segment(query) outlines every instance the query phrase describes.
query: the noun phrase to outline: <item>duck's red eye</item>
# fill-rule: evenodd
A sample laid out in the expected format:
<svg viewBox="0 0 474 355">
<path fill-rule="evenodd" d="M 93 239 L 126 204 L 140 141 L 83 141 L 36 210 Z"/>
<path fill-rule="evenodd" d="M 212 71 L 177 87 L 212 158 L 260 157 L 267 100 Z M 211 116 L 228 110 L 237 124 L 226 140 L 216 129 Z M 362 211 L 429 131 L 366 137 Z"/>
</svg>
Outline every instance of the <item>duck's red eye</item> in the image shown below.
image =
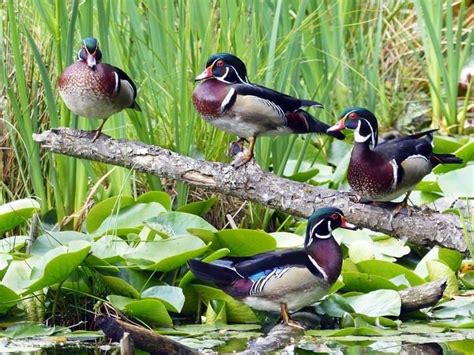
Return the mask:
<svg viewBox="0 0 474 355">
<path fill-rule="evenodd" d="M 351 119 L 356 119 L 358 117 L 357 113 L 353 112 L 351 112 L 348 117 Z"/>
<path fill-rule="evenodd" d="M 216 66 L 220 67 L 224 65 L 224 61 L 223 60 L 219 60 L 216 62 Z"/>
<path fill-rule="evenodd" d="M 335 214 L 333 214 L 329 217 L 334 220 L 336 220 L 338 217 L 338 215 L 334 213 Z"/>
</svg>

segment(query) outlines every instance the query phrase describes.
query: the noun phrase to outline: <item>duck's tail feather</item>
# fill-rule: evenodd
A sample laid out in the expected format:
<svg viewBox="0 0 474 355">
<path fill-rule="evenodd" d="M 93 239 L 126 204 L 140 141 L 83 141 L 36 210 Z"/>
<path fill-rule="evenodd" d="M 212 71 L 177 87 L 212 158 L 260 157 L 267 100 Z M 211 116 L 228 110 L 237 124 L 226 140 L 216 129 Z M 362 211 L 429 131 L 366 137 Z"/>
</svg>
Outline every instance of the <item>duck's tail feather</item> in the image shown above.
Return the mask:
<svg viewBox="0 0 474 355">
<path fill-rule="evenodd" d="M 188 264 L 191 270 L 195 277 L 203 281 L 210 282 L 223 286 L 228 286 L 238 280 L 243 278 L 234 270 L 230 268 L 217 265 L 210 263 L 206 263 L 196 259 L 188 260 Z"/>
</svg>

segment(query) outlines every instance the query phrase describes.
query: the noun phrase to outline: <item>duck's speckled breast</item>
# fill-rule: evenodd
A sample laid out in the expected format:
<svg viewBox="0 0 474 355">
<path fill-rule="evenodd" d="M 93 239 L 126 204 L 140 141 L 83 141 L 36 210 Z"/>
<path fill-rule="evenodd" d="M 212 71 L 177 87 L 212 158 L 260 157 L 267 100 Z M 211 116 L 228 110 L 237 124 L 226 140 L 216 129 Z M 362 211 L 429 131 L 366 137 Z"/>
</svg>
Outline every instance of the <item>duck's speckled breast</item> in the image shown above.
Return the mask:
<svg viewBox="0 0 474 355">
<path fill-rule="evenodd" d="M 209 79 L 200 83 L 195 89 L 192 96 L 193 104 L 198 112 L 205 118 L 210 119 L 219 117 L 222 113 L 221 109 L 221 105 L 229 90 L 229 85 L 215 79 Z"/>
</svg>

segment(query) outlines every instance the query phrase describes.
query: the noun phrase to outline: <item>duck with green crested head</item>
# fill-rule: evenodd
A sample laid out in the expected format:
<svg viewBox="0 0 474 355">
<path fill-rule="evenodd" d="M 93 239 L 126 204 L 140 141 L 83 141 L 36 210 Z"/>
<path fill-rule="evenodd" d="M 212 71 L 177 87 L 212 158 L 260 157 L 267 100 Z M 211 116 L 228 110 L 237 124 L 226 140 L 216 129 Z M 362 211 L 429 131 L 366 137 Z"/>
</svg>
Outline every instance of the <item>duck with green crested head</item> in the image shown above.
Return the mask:
<svg viewBox="0 0 474 355">
<path fill-rule="evenodd" d="M 346 129 L 354 130 L 354 146 L 352 150 L 348 171 L 348 182 L 352 189 L 363 199 L 371 201 L 390 201 L 406 193 L 408 194 L 402 203 L 397 206 L 397 213 L 402 206 L 406 205 L 409 193 L 415 186 L 419 182 L 438 164 L 461 164 L 463 160 L 451 154 L 439 154 L 433 152 L 433 135 L 434 129 L 378 143 L 378 128 L 377 119 L 374 114 L 365 108 L 357 107 L 352 107 L 343 112 L 338 123 L 328 129 L 329 133 Z"/>
<path fill-rule="evenodd" d="M 302 327 L 290 319 L 288 311 L 296 311 L 317 301 L 327 294 L 328 290 L 340 275 L 342 264 L 342 253 L 339 245 L 332 235 L 332 231 L 338 228 L 357 229 L 354 225 L 348 223 L 342 211 L 336 208 L 327 207 L 318 209 L 309 217 L 303 249 L 292 249 L 262 253 L 251 257 L 231 258 L 225 258 L 208 263 L 195 259 L 189 261 L 189 266 L 194 275 L 200 280 L 213 283 L 230 295 L 241 300 L 254 309 L 268 311 L 280 311 L 284 323 L 297 327 Z"/>
<path fill-rule="evenodd" d="M 103 120 L 96 132 L 93 140 L 95 141 L 99 136 L 106 121 L 110 116 L 124 109 L 129 108 L 140 111 L 140 108 L 136 102 L 137 90 L 136 86 L 127 74 L 122 70 L 109 64 L 101 63 L 102 55 L 99 47 L 98 42 L 95 38 L 85 38 L 82 42 L 82 46 L 78 53 L 77 61 L 66 68 L 58 80 L 59 92 L 66 106 L 76 115 L 91 118 L 101 119 Z"/>
<path fill-rule="evenodd" d="M 248 139 L 249 145 L 247 152 L 242 158 L 237 159 L 232 163 L 236 167 L 242 166 L 253 158 L 255 141 L 258 136 L 269 136 L 284 135 L 296 133 L 325 133 L 329 126 L 310 115 L 304 108 L 309 107 L 324 107 L 319 103 L 315 101 L 296 98 L 250 82 L 244 62 L 236 56 L 228 53 L 216 53 L 209 57 L 206 64 L 206 69 L 194 79 L 200 82 L 194 90 L 192 98 L 194 106 L 204 119 L 217 128 L 242 138 L 238 141 L 241 149 L 244 140 Z M 344 139 L 344 135 L 340 132 L 331 132 L 327 134 L 338 139 Z"/>
</svg>

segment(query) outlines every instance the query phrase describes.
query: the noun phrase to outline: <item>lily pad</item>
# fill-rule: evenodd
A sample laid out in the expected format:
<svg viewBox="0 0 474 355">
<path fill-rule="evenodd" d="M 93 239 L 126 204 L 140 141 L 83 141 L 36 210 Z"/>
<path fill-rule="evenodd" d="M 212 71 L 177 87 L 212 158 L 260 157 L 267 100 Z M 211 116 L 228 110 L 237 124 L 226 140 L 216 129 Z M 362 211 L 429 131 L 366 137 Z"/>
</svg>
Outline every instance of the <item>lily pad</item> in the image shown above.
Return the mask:
<svg viewBox="0 0 474 355">
<path fill-rule="evenodd" d="M 230 229 L 226 230 L 222 230 L 216 233 L 217 239 L 221 246 L 230 249 L 230 256 L 252 256 L 259 253 L 275 250 L 277 244 L 274 238 L 265 232 L 257 230 L 243 229 Z"/>
<path fill-rule="evenodd" d="M 445 196 L 448 196 L 456 198 L 464 197 L 465 198 L 474 198 L 474 183 L 465 183 L 468 182 L 472 182 L 474 175 L 474 165 L 469 165 L 465 167 L 460 169 L 454 170 L 439 176 L 438 181 L 439 185 Z"/>
<path fill-rule="evenodd" d="M 34 242 L 32 246 L 31 254 L 39 256 L 43 256 L 50 251 L 61 246 L 67 245 L 71 242 L 80 240 L 83 241 L 91 242 L 92 238 L 90 235 L 73 231 L 62 231 L 58 232 L 50 232 L 39 236 Z"/>
<path fill-rule="evenodd" d="M 99 277 L 105 285 L 107 285 L 113 293 L 118 295 L 135 299 L 140 299 L 140 293 L 131 285 L 127 282 L 121 278 L 113 276 L 100 275 Z"/>
<path fill-rule="evenodd" d="M 161 301 L 152 298 L 148 299 L 138 300 L 116 295 L 110 295 L 106 297 L 113 305 L 126 314 L 140 319 L 152 325 L 170 327 L 172 326 L 172 320 L 167 311 L 164 305 Z"/>
<path fill-rule="evenodd" d="M 4 233 L 29 220 L 34 213 L 40 210 L 40 204 L 35 200 L 30 198 L 13 201 L 0 206 L 0 235 Z"/>
<path fill-rule="evenodd" d="M 189 213 L 179 212 L 167 212 L 150 219 L 146 220 L 148 227 L 155 229 L 154 226 L 163 226 L 157 229 L 161 229 L 164 227 L 171 232 L 174 236 L 190 234 L 187 230 L 191 228 L 195 228 L 208 230 L 215 233 L 217 229 L 202 218 L 198 216 Z"/>
<path fill-rule="evenodd" d="M 400 265 L 393 263 L 385 261 L 379 260 L 366 260 L 368 261 L 363 261 L 357 264 L 357 267 L 360 271 L 371 275 L 375 275 L 390 279 L 398 276 L 404 274 L 408 281 L 410 282 L 411 286 L 415 286 L 420 285 L 426 282 L 425 280 L 420 277 L 412 271 Z"/>
<path fill-rule="evenodd" d="M 433 310 L 431 317 L 441 319 L 451 318 L 455 318 L 459 316 L 466 317 L 470 317 L 474 312 L 474 297 L 458 297 L 453 300 L 442 303 L 436 306 Z"/>
<path fill-rule="evenodd" d="M 166 209 L 160 204 L 156 202 L 150 202 L 148 203 L 137 203 L 123 208 L 117 213 L 112 214 L 105 218 L 98 229 L 93 234 L 97 237 L 106 234 L 112 234 L 120 236 L 125 236 L 130 233 L 139 233 L 141 228 L 143 227 L 146 221 L 156 216 L 166 212 Z"/>
<path fill-rule="evenodd" d="M 304 238 L 299 235 L 293 233 L 283 232 L 274 232 L 269 234 L 275 239 L 277 244 L 276 247 L 277 249 L 296 248 L 302 248 L 304 244 Z"/>
<path fill-rule="evenodd" d="M 387 289 L 398 290 L 404 288 L 403 286 L 398 286 L 386 278 L 381 276 L 358 272 L 348 271 L 350 272 L 342 272 L 343 280 L 344 284 L 343 291 L 352 291 L 367 292 L 376 290 L 381 289 Z"/>
<path fill-rule="evenodd" d="M 94 255 L 110 263 L 115 263 L 124 260 L 122 256 L 130 252 L 131 248 L 122 238 L 115 236 L 108 235 L 104 235 L 98 240 L 93 242 L 92 245 L 91 250 Z"/>
<path fill-rule="evenodd" d="M 463 258 L 462 254 L 454 250 L 443 248 L 437 247 L 433 247 L 423 258 L 417 265 L 414 271 L 417 274 L 421 277 L 426 278 L 428 277 L 429 273 L 428 274 L 427 262 L 431 260 L 435 260 L 442 261 L 450 267 L 452 271 L 457 272 L 461 264 Z"/>
<path fill-rule="evenodd" d="M 195 290 L 197 291 L 201 298 L 206 304 L 212 300 L 222 300 L 226 302 L 227 319 L 231 322 L 242 323 L 257 323 L 257 318 L 255 314 L 250 307 L 226 294 L 224 291 L 209 286 L 199 285 L 194 285 Z"/>
<path fill-rule="evenodd" d="M 79 240 L 70 242 L 68 246 L 62 246 L 54 249 L 45 254 L 41 259 L 41 261 L 33 268 L 31 273 L 32 283 L 28 288 L 27 293 L 31 293 L 44 287 L 50 286 L 61 282 L 65 280 L 82 262 L 86 257 L 91 247 L 89 242 Z"/>
<path fill-rule="evenodd" d="M 98 203 L 91 209 L 87 215 L 85 222 L 86 227 L 88 232 L 91 233 L 95 232 L 101 225 L 105 219 L 114 213 L 116 214 L 120 209 L 134 204 L 134 199 L 130 196 L 115 196 L 106 199 Z"/>
<path fill-rule="evenodd" d="M 444 295 L 448 297 L 452 297 L 459 294 L 458 282 L 455 273 L 445 263 L 435 260 L 427 260 L 427 265 L 429 276 L 430 281 L 433 281 L 443 279 L 447 279 L 447 285 L 444 291 Z"/>
<path fill-rule="evenodd" d="M 15 292 L 11 289 L 4 285 L 0 284 L 0 314 L 1 314 L 5 313 L 19 301 L 20 301 L 20 296 Z"/>
<path fill-rule="evenodd" d="M 181 288 L 165 285 L 163 286 L 154 286 L 149 288 L 142 292 L 141 297 L 143 299 L 148 298 L 152 298 L 160 300 L 165 306 L 168 311 L 179 313 L 184 305 L 185 299 L 183 292 Z"/>
<path fill-rule="evenodd" d="M 143 194 L 137 198 L 136 203 L 143 203 L 156 202 L 162 205 L 167 211 L 171 211 L 171 202 L 172 204 L 171 198 L 169 194 L 163 191 L 150 191 Z"/>
<path fill-rule="evenodd" d="M 439 327 L 451 329 L 459 329 L 463 328 L 468 329 L 474 329 L 474 318 L 471 316 L 467 317 L 459 316 L 454 319 L 455 320 L 445 321 L 431 322 L 430 325 L 437 327 Z"/>
<path fill-rule="evenodd" d="M 214 196 L 206 200 L 194 202 L 184 205 L 177 209 L 178 212 L 190 213 L 191 214 L 199 216 L 203 216 L 206 212 L 220 200 L 217 196 Z"/>
<path fill-rule="evenodd" d="M 185 264 L 189 259 L 197 257 L 201 255 L 207 250 L 209 246 L 204 244 L 201 239 L 190 235 L 185 235 L 177 237 L 149 242 L 142 242 L 134 249 L 124 256 L 128 265 L 136 266 L 142 269 L 149 270 L 167 272 Z"/>
<path fill-rule="evenodd" d="M 381 289 L 357 296 L 347 297 L 346 300 L 356 312 L 372 317 L 385 316 L 399 316 L 401 307 L 401 299 L 399 293 L 393 290 Z"/>
</svg>

